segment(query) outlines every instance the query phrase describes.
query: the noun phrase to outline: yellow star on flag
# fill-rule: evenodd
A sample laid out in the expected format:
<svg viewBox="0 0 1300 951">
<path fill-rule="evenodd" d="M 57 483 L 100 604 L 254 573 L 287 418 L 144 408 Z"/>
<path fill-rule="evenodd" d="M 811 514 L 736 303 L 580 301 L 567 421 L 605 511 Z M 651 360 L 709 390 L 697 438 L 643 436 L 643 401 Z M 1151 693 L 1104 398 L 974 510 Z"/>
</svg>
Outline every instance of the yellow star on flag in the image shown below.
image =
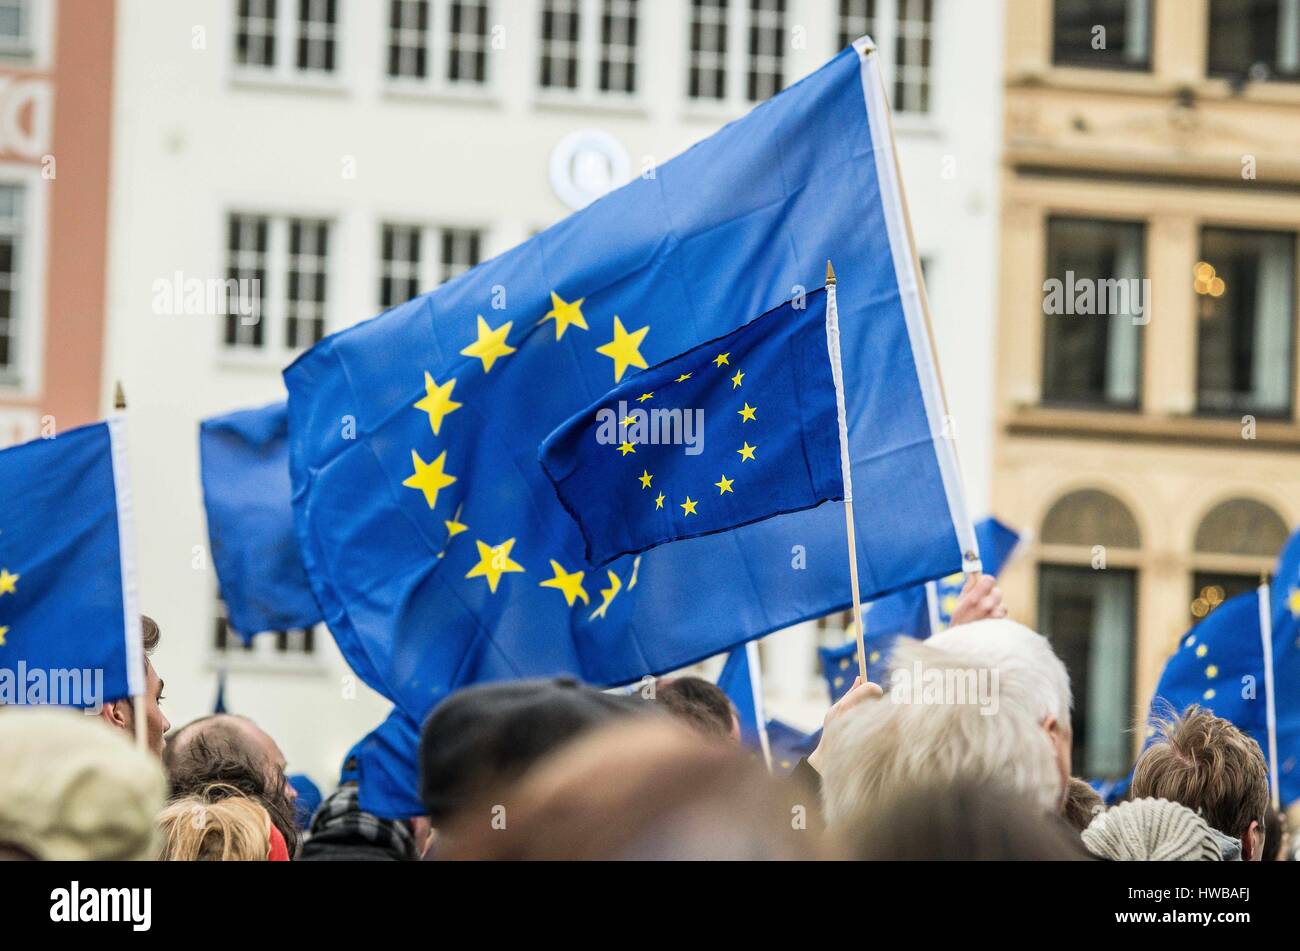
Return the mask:
<svg viewBox="0 0 1300 951">
<path fill-rule="evenodd" d="M 581 306 L 585 301 L 585 297 L 572 303 L 565 302 L 558 294 L 551 291 L 552 308 L 542 320 L 554 319 L 556 323 L 556 340 L 561 340 L 565 332 L 571 325 L 584 330 L 589 329 L 581 310 Z"/>
<path fill-rule="evenodd" d="M 585 573 L 580 571 L 570 573 L 565 571 L 559 562 L 551 559 L 550 563 L 555 576 L 538 584 L 542 587 L 551 588 L 561 591 L 565 598 L 568 606 L 573 607 L 576 598 L 581 598 L 584 604 L 590 604 L 589 596 L 583 587 L 582 583 Z"/>
<path fill-rule="evenodd" d="M 648 473 L 648 470 L 643 470 L 643 474 L 638 478 L 642 485 L 643 489 L 647 489 L 651 487 L 652 475 Z"/>
<path fill-rule="evenodd" d="M 729 353 L 723 353 L 714 358 L 713 364 L 719 368 L 724 365 L 729 365 Z"/>
<path fill-rule="evenodd" d="M 663 504 L 665 500 L 665 495 L 661 492 L 656 499 L 656 510 L 659 510 L 663 508 Z"/>
<path fill-rule="evenodd" d="M 730 379 L 733 384 L 733 390 L 741 386 L 743 382 L 744 373 L 738 370 L 735 376 Z"/>
<path fill-rule="evenodd" d="M 491 328 L 482 316 L 478 314 L 477 321 L 478 340 L 461 351 L 462 355 L 482 360 L 485 373 L 490 372 L 497 359 L 516 352 L 516 348 L 510 346 L 505 342 L 512 327 L 512 322 L 508 322 L 495 329 Z"/>
<path fill-rule="evenodd" d="M 680 383 L 684 382 L 688 380 L 692 377 L 693 373 L 684 373 L 675 380 L 675 382 Z"/>
<path fill-rule="evenodd" d="M 620 446 L 618 450 L 625 457 L 630 454 L 634 454 L 636 450 L 634 446 L 628 442 L 624 442 Z"/>
<path fill-rule="evenodd" d="M 640 396 L 637 400 L 639 403 L 643 403 L 653 398 L 654 394 L 653 392 L 649 392 L 651 393 L 646 393 Z"/>
<path fill-rule="evenodd" d="M 466 578 L 485 577 L 491 592 L 495 594 L 503 574 L 526 571 L 523 567 L 512 560 L 510 555 L 516 539 L 511 538 L 495 546 L 491 546 L 480 540 L 476 540 L 480 561 L 467 573 Z"/>
<path fill-rule="evenodd" d="M 458 507 L 453 519 L 444 521 L 447 531 L 449 540 L 468 530 L 468 525 L 461 523 L 460 519 L 463 506 Z"/>
<path fill-rule="evenodd" d="M 444 466 L 447 454 L 446 450 L 431 463 L 426 464 L 420 457 L 417 451 L 411 450 L 415 473 L 403 482 L 404 487 L 421 490 L 430 509 L 435 508 L 439 491 L 457 481 L 455 477 L 444 472 Z"/>
<path fill-rule="evenodd" d="M 692 514 L 699 514 L 696 510 L 697 502 L 691 499 L 688 494 L 685 502 L 680 505 L 684 510 L 684 517 L 688 517 Z"/>
<path fill-rule="evenodd" d="M 0 569 L 0 595 L 16 593 L 16 584 L 21 576 L 16 574 L 11 574 L 7 568 L 5 569 Z"/>
<path fill-rule="evenodd" d="M 5 638 L 9 630 L 9 627 L 0 626 L 0 647 L 5 646 Z"/>
<path fill-rule="evenodd" d="M 451 400 L 451 394 L 456 382 L 454 378 L 439 386 L 429 373 L 425 372 L 424 376 L 427 395 L 414 405 L 415 408 L 428 414 L 433 433 L 439 436 L 443 418 L 460 408 L 463 404 Z"/>
<path fill-rule="evenodd" d="M 610 587 L 600 591 L 602 599 L 601 605 L 589 616 L 589 621 L 598 618 L 605 618 L 609 606 L 622 588 L 622 583 L 618 576 L 611 570 L 607 570 Z"/>
<path fill-rule="evenodd" d="M 732 486 L 733 486 L 734 480 L 728 479 L 724 474 L 721 478 L 720 482 L 713 484 L 720 488 L 720 496 L 729 493 L 734 493 Z"/>
<path fill-rule="evenodd" d="M 746 441 L 741 449 L 736 451 L 742 456 L 742 461 L 755 461 L 755 457 L 754 454 L 757 447 L 751 445 Z"/>
<path fill-rule="evenodd" d="M 614 370 L 615 382 L 619 382 L 629 366 L 645 369 L 648 365 L 640 353 L 639 348 L 650 328 L 646 326 L 632 333 L 626 331 L 619 317 L 614 317 L 614 339 L 609 343 L 597 348 L 596 352 L 611 358 L 614 362 Z"/>
<path fill-rule="evenodd" d="M 635 425 L 636 421 L 633 417 L 629 415 L 623 419 L 619 424 L 624 427 L 629 427 Z"/>
<path fill-rule="evenodd" d="M 1294 617 L 1300 617 L 1300 588 L 1290 590 L 1288 601 L 1288 606 L 1291 612 Z"/>
<path fill-rule="evenodd" d="M 737 413 L 742 416 L 742 423 L 756 420 L 756 408 L 752 407 L 746 402 L 741 410 Z"/>
</svg>

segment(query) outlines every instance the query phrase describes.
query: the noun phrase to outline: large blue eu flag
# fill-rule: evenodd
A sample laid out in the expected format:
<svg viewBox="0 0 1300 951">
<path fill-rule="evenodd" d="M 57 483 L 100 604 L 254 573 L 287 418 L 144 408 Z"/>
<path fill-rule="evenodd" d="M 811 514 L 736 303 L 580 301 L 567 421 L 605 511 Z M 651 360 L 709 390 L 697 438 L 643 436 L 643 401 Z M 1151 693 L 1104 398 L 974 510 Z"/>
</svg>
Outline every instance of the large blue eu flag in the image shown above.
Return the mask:
<svg viewBox="0 0 1300 951">
<path fill-rule="evenodd" d="M 0 705 L 29 703 L 89 706 L 143 693 L 144 666 L 140 615 L 137 601 L 131 493 L 127 479 L 125 429 L 122 419 L 115 419 L 0 451 L 0 497 L 6 501 L 0 520 Z"/>
<path fill-rule="evenodd" d="M 231 627 L 247 641 L 256 633 L 312 627 L 323 619 L 307 577 L 294 528 L 289 471 L 288 416 L 285 402 L 202 421 L 199 438 L 203 492 L 212 556 Z"/>
<path fill-rule="evenodd" d="M 964 505 L 922 306 L 876 54 L 864 41 L 702 143 L 500 257 L 366 323 L 327 338 L 287 369 L 295 519 L 306 569 L 331 631 L 356 672 L 418 721 L 450 690 L 477 681 L 563 674 L 610 686 L 685 666 L 753 638 L 845 607 L 851 601 L 843 506 L 829 504 L 589 566 L 582 532 L 563 508 L 537 458 L 544 437 L 631 374 L 731 332 L 807 289 L 821 287 L 827 259 L 836 266 L 852 482 L 859 490 L 855 527 L 863 598 L 875 597 L 979 563 L 977 544 Z"/>
<path fill-rule="evenodd" d="M 843 498 L 836 391 L 827 336 L 827 291 L 820 288 L 757 318 L 727 336 L 709 341 L 630 378 L 560 427 L 543 442 L 539 458 L 566 509 L 577 522 L 586 545 L 586 564 L 595 566 L 669 542 L 715 533 Z"/>
</svg>

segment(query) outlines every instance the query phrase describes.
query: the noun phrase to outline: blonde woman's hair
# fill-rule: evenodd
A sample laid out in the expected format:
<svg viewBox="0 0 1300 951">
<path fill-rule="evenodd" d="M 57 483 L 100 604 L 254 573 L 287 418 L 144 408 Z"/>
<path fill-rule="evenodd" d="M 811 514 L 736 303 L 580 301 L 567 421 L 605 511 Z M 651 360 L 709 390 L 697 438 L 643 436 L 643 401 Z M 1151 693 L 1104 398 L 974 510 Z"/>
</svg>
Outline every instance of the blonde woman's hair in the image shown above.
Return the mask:
<svg viewBox="0 0 1300 951">
<path fill-rule="evenodd" d="M 270 849 L 270 817 L 265 808 L 250 798 L 210 787 L 199 794 L 175 799 L 160 813 L 158 822 L 164 839 L 160 859 L 166 861 L 267 861 Z"/>
</svg>

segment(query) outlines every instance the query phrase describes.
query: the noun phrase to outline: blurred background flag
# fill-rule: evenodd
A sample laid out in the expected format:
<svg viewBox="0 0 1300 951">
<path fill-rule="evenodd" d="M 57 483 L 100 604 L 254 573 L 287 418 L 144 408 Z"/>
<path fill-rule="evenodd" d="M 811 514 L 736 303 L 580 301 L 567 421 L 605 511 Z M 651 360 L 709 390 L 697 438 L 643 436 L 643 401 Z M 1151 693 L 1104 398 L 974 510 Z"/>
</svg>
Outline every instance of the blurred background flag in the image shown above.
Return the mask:
<svg viewBox="0 0 1300 951">
<path fill-rule="evenodd" d="M 771 752 L 772 762 L 771 769 L 774 775 L 787 776 L 792 772 L 802 758 L 806 757 L 815 749 L 821 738 L 821 730 L 808 734 L 779 720 L 772 719 L 767 722 L 767 731 Z"/>
<path fill-rule="evenodd" d="M 309 628 L 323 619 L 305 572 L 293 523 L 288 452 L 288 416 L 285 402 L 202 421 L 199 434 L 202 483 L 212 557 L 231 629 L 247 641 L 260 632 Z"/>
<path fill-rule="evenodd" d="M 300 772 L 286 776 L 287 782 L 298 792 L 294 803 L 295 817 L 299 828 L 305 831 L 309 829 L 312 817 L 321 804 L 323 798 L 320 789 L 310 777 Z"/>
<path fill-rule="evenodd" d="M 843 507 L 824 505 L 589 567 L 582 533 L 560 504 L 537 460 L 538 445 L 558 426 L 635 372 L 732 332 L 806 288 L 821 287 L 828 258 L 840 272 L 839 306 L 852 473 L 864 501 L 855 523 L 863 597 L 872 598 L 979 565 L 977 543 L 965 507 L 919 290 L 920 277 L 905 216 L 878 61 L 861 43 L 707 140 L 516 248 L 379 317 L 325 339 L 287 369 L 295 519 L 307 572 L 332 634 L 356 672 L 418 722 L 447 691 L 478 681 L 567 674 L 607 687 L 678 669 L 768 633 L 842 608 L 850 602 Z M 749 428 L 766 426 L 761 383 L 736 364 L 733 393 L 758 411 Z"/>
<path fill-rule="evenodd" d="M 758 654 L 758 645 L 752 641 L 730 651 L 716 684 L 731 700 L 739 722 L 741 743 L 762 754 L 770 769 L 770 752 L 766 730 L 766 716 Z"/>
<path fill-rule="evenodd" d="M 923 639 L 929 637 L 934 630 L 946 630 L 967 575 L 959 572 L 941 579 L 895 593 L 864 606 L 864 642 L 869 680 L 880 683 L 886 674 L 888 657 L 895 638 L 900 635 Z M 975 525 L 984 570 L 995 576 L 1001 573 L 1018 548 L 1021 535 L 995 518 L 989 517 Z M 837 702 L 851 687 L 858 672 L 857 643 L 850 641 L 834 647 L 820 647 L 818 652 L 831 703 Z"/>
<path fill-rule="evenodd" d="M 143 694 L 144 662 L 140 614 L 136 593 L 132 500 L 126 470 L 125 421 L 120 417 L 0 451 L 0 495 L 7 503 L 0 515 L 0 704 L 50 703 L 87 706 Z M 58 677 L 65 690 L 51 691 L 57 673 L 69 671 L 86 672 L 82 677 Z"/>
<path fill-rule="evenodd" d="M 419 801 L 419 776 L 418 755 L 420 727 L 395 708 L 385 721 L 353 747 L 345 761 L 344 773 L 340 781 L 356 780 L 358 787 L 358 803 L 362 810 L 384 819 L 408 819 L 423 815 L 428 811 Z"/>
<path fill-rule="evenodd" d="M 728 530 L 844 497 L 838 434 L 836 388 L 827 341 L 827 291 L 819 288 L 752 320 L 733 333 L 705 343 L 634 376 L 573 417 L 546 438 L 538 454 L 562 504 L 578 524 L 586 546 L 586 564 L 595 566 L 669 542 Z"/>
</svg>

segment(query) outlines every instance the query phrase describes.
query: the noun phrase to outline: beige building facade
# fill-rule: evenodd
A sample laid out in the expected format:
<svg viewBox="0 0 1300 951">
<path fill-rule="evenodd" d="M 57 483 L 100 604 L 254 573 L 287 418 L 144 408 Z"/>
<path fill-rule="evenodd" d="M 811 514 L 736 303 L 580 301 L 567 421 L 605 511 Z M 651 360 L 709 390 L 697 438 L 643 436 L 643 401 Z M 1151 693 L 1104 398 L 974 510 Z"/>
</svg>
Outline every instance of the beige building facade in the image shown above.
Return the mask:
<svg viewBox="0 0 1300 951">
<path fill-rule="evenodd" d="M 1300 518 L 1300 371 L 1296 360 L 1297 232 L 1300 228 L 1300 4 L 1292 0 L 1007 0 L 1000 285 L 993 508 L 1006 522 L 1034 532 L 1031 546 L 1002 579 L 1013 615 L 1039 625 L 1069 664 L 1076 692 L 1076 774 L 1101 777 L 1126 773 L 1155 681 L 1181 633 L 1224 598 L 1254 586 Z"/>
</svg>

